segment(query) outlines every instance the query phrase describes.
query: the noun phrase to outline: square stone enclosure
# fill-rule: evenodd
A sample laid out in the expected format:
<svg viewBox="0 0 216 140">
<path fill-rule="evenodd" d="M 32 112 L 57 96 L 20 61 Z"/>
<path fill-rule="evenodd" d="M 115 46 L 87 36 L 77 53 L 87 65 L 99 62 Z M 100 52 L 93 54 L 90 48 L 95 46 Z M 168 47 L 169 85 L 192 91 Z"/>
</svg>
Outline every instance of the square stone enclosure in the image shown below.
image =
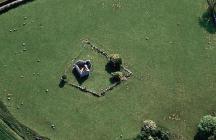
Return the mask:
<svg viewBox="0 0 216 140">
<path fill-rule="evenodd" d="M 104 96 L 108 91 L 112 90 L 119 85 L 120 85 L 121 82 L 116 82 L 114 83 L 110 80 L 112 77 L 111 73 L 107 70 L 106 66 L 109 61 L 109 54 L 104 51 L 93 44 L 89 42 L 83 42 L 83 44 L 81 48 L 80 47 L 81 51 L 73 60 L 69 62 L 68 63 L 65 70 L 65 74 L 67 75 L 68 81 L 68 85 L 77 88 L 82 91 L 88 93 L 90 93 L 97 97 Z M 81 78 L 77 77 L 73 70 L 73 64 L 78 60 L 90 60 L 92 66 L 89 77 Z M 121 68 L 121 72 L 123 72 L 126 77 L 129 78 L 132 74 L 132 72 L 128 69 L 123 66 Z"/>
</svg>

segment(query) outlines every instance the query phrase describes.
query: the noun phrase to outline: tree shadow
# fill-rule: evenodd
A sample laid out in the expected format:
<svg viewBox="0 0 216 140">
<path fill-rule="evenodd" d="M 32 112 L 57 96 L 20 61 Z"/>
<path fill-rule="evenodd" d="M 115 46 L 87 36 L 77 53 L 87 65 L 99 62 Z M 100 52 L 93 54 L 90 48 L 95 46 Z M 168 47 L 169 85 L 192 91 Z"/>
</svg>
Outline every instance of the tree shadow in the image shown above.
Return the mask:
<svg viewBox="0 0 216 140">
<path fill-rule="evenodd" d="M 118 82 L 120 81 L 115 78 L 116 77 L 111 77 L 109 80 L 111 84 L 113 84 Z"/>
<path fill-rule="evenodd" d="M 132 139 L 134 140 L 141 140 L 141 136 L 139 135 L 138 135 L 134 138 Z"/>
<path fill-rule="evenodd" d="M 105 70 L 108 71 L 106 72 L 110 74 L 114 72 L 120 71 L 121 67 L 120 69 L 120 66 L 113 67 L 113 64 L 110 62 L 108 62 L 105 66 Z"/>
<path fill-rule="evenodd" d="M 124 139 L 122 140 L 142 140 L 140 135 L 138 135 L 134 138 L 130 138 Z"/>
<path fill-rule="evenodd" d="M 1 11 L 0 10 L 0 15 L 1 15 L 6 12 L 17 7 L 21 5 L 27 4 L 28 3 L 33 1 L 35 0 L 24 0 L 26 1 L 22 1 L 13 5 L 8 7 Z M 5 1 L 0 4 L 0 7 L 4 5 L 8 4 L 14 1 L 15 0 L 7 0 Z"/>
<path fill-rule="evenodd" d="M 208 140 L 208 137 L 204 135 L 199 132 L 194 136 L 194 140 Z"/>
<path fill-rule="evenodd" d="M 212 34 L 214 34 L 216 31 L 216 26 L 214 22 L 212 14 L 208 11 L 210 10 L 208 10 L 200 17 L 199 18 L 199 25 L 202 27 L 208 32 Z"/>
<path fill-rule="evenodd" d="M 80 85 L 81 85 L 87 80 L 89 76 L 86 76 L 81 78 L 78 73 L 74 68 L 72 71 L 72 72 L 74 75 L 76 79 L 79 84 Z"/>
<path fill-rule="evenodd" d="M 63 88 L 67 82 L 63 80 L 60 80 L 59 85 L 60 88 Z"/>
</svg>

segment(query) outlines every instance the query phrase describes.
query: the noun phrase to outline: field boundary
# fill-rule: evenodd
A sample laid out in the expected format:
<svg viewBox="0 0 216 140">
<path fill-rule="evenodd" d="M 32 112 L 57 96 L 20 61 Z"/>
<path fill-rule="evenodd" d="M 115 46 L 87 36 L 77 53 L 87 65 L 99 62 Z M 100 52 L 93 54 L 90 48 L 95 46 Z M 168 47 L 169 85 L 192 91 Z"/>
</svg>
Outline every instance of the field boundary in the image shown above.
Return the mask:
<svg viewBox="0 0 216 140">
<path fill-rule="evenodd" d="M 93 96 L 98 97 L 105 96 L 105 94 L 112 90 L 116 87 L 121 84 L 122 81 L 116 82 L 105 88 L 102 88 L 100 91 L 100 92 L 93 91 L 92 89 L 89 89 L 84 86 L 83 86 L 76 84 L 73 83 L 69 81 L 67 84 L 68 85 L 78 89 L 83 92 L 92 94 Z M 94 45 L 88 40 L 84 40 L 82 41 L 83 47 L 91 47 L 91 50 L 95 51 L 99 54 L 107 59 L 108 62 L 109 60 L 109 54 L 103 50 L 99 48 Z M 127 68 L 123 65 L 121 65 L 121 68 L 124 72 L 125 70 L 125 76 L 127 79 L 131 77 L 133 73 Z M 68 68 L 72 66 L 70 65 L 68 65 L 65 70 L 65 76 Z M 73 62 L 77 59 L 76 58 L 71 61 L 72 62 Z"/>
</svg>

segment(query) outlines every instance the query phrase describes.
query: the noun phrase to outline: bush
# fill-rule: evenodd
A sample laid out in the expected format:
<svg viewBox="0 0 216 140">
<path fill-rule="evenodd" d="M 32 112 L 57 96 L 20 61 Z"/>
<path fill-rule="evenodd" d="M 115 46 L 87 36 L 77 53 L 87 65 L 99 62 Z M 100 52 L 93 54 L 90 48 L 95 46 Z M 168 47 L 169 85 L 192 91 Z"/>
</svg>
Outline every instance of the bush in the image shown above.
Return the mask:
<svg viewBox="0 0 216 140">
<path fill-rule="evenodd" d="M 112 54 L 108 57 L 110 57 L 110 60 L 112 63 L 121 65 L 122 64 L 122 60 L 119 54 Z"/>
<path fill-rule="evenodd" d="M 209 9 L 212 10 L 214 10 L 214 7 L 216 3 L 216 0 L 207 0 L 208 6 L 209 4 Z"/>
<path fill-rule="evenodd" d="M 62 79 L 66 80 L 67 79 L 67 75 L 63 75 L 62 78 Z"/>
<path fill-rule="evenodd" d="M 168 132 L 167 132 L 161 128 L 157 126 L 155 122 L 151 120 L 147 120 L 143 122 L 143 126 L 141 128 L 141 132 L 140 137 L 141 135 L 141 140 L 169 140 L 169 137 Z"/>
<path fill-rule="evenodd" d="M 205 136 L 208 137 L 212 136 L 216 134 L 216 117 L 214 117 L 210 115 L 207 115 L 203 117 L 202 118 L 200 121 L 199 126 L 198 124 L 198 129 L 199 133 L 200 133 Z"/>
<path fill-rule="evenodd" d="M 113 77 L 111 78 L 115 81 L 119 81 L 117 82 L 124 80 L 125 78 L 124 74 L 121 72 L 114 72 L 112 73 L 111 73 Z"/>
<path fill-rule="evenodd" d="M 62 75 L 60 79 L 59 87 L 62 88 L 63 88 L 66 83 L 68 82 L 67 79 L 67 75 Z"/>
<path fill-rule="evenodd" d="M 112 54 L 108 57 L 110 58 L 109 65 L 110 65 L 112 70 L 116 71 L 120 71 L 120 68 L 122 64 L 122 59 L 119 54 Z"/>
</svg>

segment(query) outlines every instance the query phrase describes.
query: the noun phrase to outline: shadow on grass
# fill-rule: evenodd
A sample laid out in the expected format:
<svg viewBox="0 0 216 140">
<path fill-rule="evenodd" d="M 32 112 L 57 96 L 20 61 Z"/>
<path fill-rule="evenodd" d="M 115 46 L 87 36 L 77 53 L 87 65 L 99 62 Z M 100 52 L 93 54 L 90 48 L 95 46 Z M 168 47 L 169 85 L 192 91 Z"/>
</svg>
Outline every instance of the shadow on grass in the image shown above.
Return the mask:
<svg viewBox="0 0 216 140">
<path fill-rule="evenodd" d="M 119 67 L 115 67 L 115 69 L 112 64 L 113 63 L 108 62 L 105 66 L 105 70 L 108 71 L 106 72 L 110 74 L 114 72 L 120 71 L 121 67 L 120 69 L 120 65 Z"/>
<path fill-rule="evenodd" d="M 213 17 L 209 11 L 207 11 L 204 13 L 203 14 L 199 19 L 199 25 L 202 27 L 208 32 L 212 34 L 214 34 L 216 31 L 216 25 L 214 24 Z"/>
<path fill-rule="evenodd" d="M 140 135 L 138 135 L 134 138 L 122 139 L 125 140 L 142 140 Z"/>
<path fill-rule="evenodd" d="M 199 132 L 194 136 L 194 140 L 216 140 L 216 138 L 212 135 L 213 136 L 209 135 L 208 136 Z"/>
<path fill-rule="evenodd" d="M 116 67 L 114 68 L 112 64 L 109 62 L 105 65 L 105 71 L 107 71 L 107 73 L 112 74 L 110 73 L 116 72 L 121 70 L 121 68 L 120 67 Z M 109 80 L 111 84 L 113 84 L 119 82 L 119 80 L 117 78 L 113 77 L 112 76 Z"/>
<path fill-rule="evenodd" d="M 111 77 L 109 80 L 111 84 L 119 83 L 121 81 L 115 77 Z"/>
<path fill-rule="evenodd" d="M 194 136 L 194 140 L 209 140 L 203 137 L 203 136 L 198 133 Z"/>
<path fill-rule="evenodd" d="M 78 72 L 74 69 L 73 68 L 72 72 L 74 75 L 76 79 L 79 84 L 80 85 L 81 85 L 87 80 L 89 76 L 87 76 L 80 78 Z"/>
<path fill-rule="evenodd" d="M 63 88 L 67 82 L 63 80 L 60 80 L 59 85 L 60 88 Z"/>
<path fill-rule="evenodd" d="M 7 7 L 5 9 L 1 10 L 0 11 L 0 15 L 1 15 L 6 12 L 19 6 L 22 5 L 26 4 L 35 0 L 24 0 L 26 1 L 22 1 L 20 2 Z M 0 7 L 15 1 L 16 0 L 7 0 L 5 1 L 1 3 L 0 2 Z"/>
</svg>

